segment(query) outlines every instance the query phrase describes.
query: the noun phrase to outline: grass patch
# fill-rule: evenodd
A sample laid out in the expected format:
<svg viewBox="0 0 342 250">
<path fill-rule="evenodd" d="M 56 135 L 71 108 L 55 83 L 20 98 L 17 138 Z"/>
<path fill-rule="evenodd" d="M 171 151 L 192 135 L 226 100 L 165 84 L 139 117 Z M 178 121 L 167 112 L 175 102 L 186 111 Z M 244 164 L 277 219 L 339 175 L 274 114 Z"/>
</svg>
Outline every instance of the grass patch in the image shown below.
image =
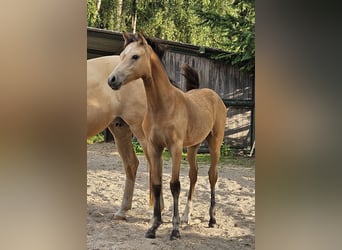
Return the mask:
<svg viewBox="0 0 342 250">
<path fill-rule="evenodd" d="M 222 165 L 237 165 L 247 167 L 251 167 L 255 166 L 255 159 L 246 156 L 229 154 L 231 155 L 221 155 L 219 163 Z M 197 162 L 201 164 L 210 164 L 210 154 L 197 154 Z M 166 150 L 164 150 L 163 155 L 163 160 L 167 161 L 171 160 L 171 156 L 169 152 Z M 188 165 L 187 158 L 187 153 L 183 151 L 182 156 L 182 164 Z M 143 153 L 138 153 L 138 155 L 143 155 Z"/>
<path fill-rule="evenodd" d="M 91 137 L 87 139 L 87 144 L 91 144 L 104 142 L 104 133 L 102 132 L 98 134 Z"/>
<path fill-rule="evenodd" d="M 255 161 L 254 157 L 252 158 L 239 154 L 237 150 L 232 149 L 227 145 L 222 143 L 221 148 L 221 155 L 219 163 L 221 164 L 228 165 L 237 165 L 246 167 L 250 167 L 255 166 Z M 210 164 L 210 154 L 208 153 L 201 153 L 197 154 L 197 162 L 199 163 L 206 164 Z M 136 154 L 142 156 L 144 155 L 142 148 L 138 141 L 135 139 L 133 139 L 133 147 Z M 171 155 L 167 149 L 166 148 L 163 152 L 163 158 L 166 162 L 167 161 L 171 159 Z M 183 151 L 182 156 L 182 164 L 188 164 L 187 159 L 187 153 Z"/>
</svg>

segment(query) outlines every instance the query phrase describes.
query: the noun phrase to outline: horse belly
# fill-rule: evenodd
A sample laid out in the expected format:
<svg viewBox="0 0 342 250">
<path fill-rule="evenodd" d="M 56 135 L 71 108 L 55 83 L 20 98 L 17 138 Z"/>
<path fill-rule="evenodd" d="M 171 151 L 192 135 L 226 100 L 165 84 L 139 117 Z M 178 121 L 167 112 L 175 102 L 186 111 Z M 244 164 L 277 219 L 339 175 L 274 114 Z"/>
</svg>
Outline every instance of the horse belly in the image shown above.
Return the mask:
<svg viewBox="0 0 342 250">
<path fill-rule="evenodd" d="M 113 121 L 114 117 L 114 115 L 109 105 L 104 105 L 104 103 L 94 102 L 88 101 L 87 108 L 87 137 L 89 137 L 95 135 L 100 132 L 101 132 Z"/>
<path fill-rule="evenodd" d="M 184 147 L 192 146 L 195 145 L 199 144 L 204 141 L 211 131 L 211 127 L 204 126 L 202 127 L 196 127 L 191 130 L 188 131 L 183 143 Z"/>
<path fill-rule="evenodd" d="M 192 112 L 189 112 L 189 116 L 187 128 L 185 137 L 184 142 L 184 146 L 186 147 L 195 145 L 199 144 L 206 139 L 206 138 L 213 128 L 214 122 L 214 114 L 213 110 L 208 109 L 208 106 L 202 108 L 200 105 L 195 108 L 192 109 Z"/>
</svg>

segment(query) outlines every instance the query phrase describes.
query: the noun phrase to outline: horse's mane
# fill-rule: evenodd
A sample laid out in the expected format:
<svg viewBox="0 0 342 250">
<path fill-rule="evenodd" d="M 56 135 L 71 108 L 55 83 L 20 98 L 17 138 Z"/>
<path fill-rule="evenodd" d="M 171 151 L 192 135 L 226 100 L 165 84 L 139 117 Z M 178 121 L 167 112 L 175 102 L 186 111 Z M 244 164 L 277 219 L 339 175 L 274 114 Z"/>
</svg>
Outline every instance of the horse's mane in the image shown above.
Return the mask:
<svg viewBox="0 0 342 250">
<path fill-rule="evenodd" d="M 162 46 L 159 42 L 152 38 L 144 36 L 146 41 L 147 41 L 147 42 L 151 47 L 155 53 L 156 53 L 163 65 L 165 67 L 162 61 L 163 58 L 165 53 L 165 46 Z"/>
</svg>

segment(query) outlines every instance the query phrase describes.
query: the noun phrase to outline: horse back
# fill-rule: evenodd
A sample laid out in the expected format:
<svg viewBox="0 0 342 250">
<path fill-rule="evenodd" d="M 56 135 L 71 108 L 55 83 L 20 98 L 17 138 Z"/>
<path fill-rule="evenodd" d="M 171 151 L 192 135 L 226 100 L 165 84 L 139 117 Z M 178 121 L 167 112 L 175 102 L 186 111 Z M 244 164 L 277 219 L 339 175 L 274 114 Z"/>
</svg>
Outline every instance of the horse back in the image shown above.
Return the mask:
<svg viewBox="0 0 342 250">
<path fill-rule="evenodd" d="M 194 89 L 186 93 L 185 94 L 189 100 L 190 107 L 188 108 L 195 110 L 201 110 L 202 112 L 216 114 L 216 112 L 225 112 L 226 108 L 221 98 L 216 92 L 211 89 L 207 88 L 204 88 L 200 89 Z"/>
</svg>

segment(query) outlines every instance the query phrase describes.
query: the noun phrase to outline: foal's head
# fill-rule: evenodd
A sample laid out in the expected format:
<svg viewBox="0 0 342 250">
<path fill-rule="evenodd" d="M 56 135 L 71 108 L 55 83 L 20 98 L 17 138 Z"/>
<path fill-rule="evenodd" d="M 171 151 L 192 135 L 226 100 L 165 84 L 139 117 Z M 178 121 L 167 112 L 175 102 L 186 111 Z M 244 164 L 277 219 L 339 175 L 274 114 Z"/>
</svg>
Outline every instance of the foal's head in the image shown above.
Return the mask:
<svg viewBox="0 0 342 250">
<path fill-rule="evenodd" d="M 123 35 L 125 42 L 125 47 L 120 56 L 121 61 L 115 68 L 109 76 L 108 81 L 109 86 L 113 89 L 116 90 L 120 89 L 120 87 L 128 82 L 132 81 L 139 78 L 143 78 L 151 74 L 150 57 L 152 53 L 152 49 L 142 34 L 138 33 L 132 34 L 124 32 Z"/>
</svg>

